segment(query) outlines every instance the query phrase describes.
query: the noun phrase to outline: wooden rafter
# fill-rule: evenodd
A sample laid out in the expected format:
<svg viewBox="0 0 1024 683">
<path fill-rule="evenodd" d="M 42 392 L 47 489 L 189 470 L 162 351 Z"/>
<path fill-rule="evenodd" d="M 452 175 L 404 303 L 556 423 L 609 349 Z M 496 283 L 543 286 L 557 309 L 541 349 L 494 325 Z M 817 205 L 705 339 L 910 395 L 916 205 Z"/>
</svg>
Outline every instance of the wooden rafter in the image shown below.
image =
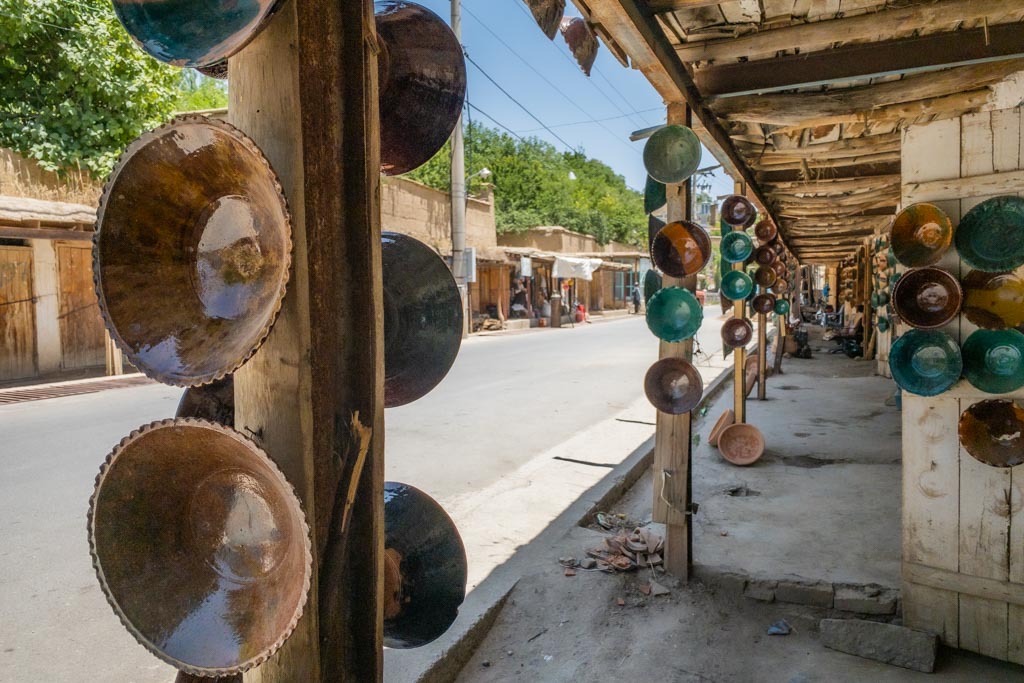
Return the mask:
<svg viewBox="0 0 1024 683">
<path fill-rule="evenodd" d="M 751 33 L 739 37 L 688 43 L 676 46 L 677 55 L 684 63 L 737 60 L 741 58 L 774 57 L 780 52 L 791 51 L 798 47 L 825 46 L 839 42 L 860 41 L 877 41 L 915 32 L 926 26 L 954 26 L 966 21 L 985 19 L 992 25 L 1000 23 L 1002 18 L 1019 16 L 1022 8 L 1004 0 L 944 0 L 940 2 L 927 2 L 901 8 L 883 10 L 854 16 L 794 25 Z M 652 10 L 660 4 L 654 1 Z"/>
</svg>

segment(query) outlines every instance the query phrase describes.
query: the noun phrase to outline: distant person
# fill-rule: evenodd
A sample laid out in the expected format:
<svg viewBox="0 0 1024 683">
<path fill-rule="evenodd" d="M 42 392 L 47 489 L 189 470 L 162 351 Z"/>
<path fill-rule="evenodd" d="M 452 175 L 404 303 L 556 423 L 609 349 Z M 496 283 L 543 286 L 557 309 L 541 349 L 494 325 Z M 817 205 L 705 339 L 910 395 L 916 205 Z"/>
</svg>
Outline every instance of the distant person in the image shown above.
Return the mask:
<svg viewBox="0 0 1024 683">
<path fill-rule="evenodd" d="M 642 297 L 638 281 L 634 283 L 631 295 L 632 301 L 634 308 L 634 314 L 639 314 L 640 310 L 640 306 Z"/>
<path fill-rule="evenodd" d="M 822 296 L 826 303 L 828 302 L 830 293 L 830 285 L 826 282 L 822 290 Z"/>
</svg>

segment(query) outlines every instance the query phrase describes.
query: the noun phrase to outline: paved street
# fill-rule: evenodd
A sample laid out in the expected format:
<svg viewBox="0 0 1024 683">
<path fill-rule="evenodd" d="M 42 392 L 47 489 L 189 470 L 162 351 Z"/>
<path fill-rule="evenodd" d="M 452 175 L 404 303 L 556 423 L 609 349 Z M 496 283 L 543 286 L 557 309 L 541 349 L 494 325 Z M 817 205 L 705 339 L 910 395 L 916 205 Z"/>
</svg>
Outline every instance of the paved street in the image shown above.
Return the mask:
<svg viewBox="0 0 1024 683">
<path fill-rule="evenodd" d="M 2 529 L 0 548 L 0 681 L 104 681 L 167 682 L 170 670 L 135 644 L 106 605 L 89 562 L 84 518 L 96 471 L 111 447 L 131 430 L 150 421 L 172 416 L 181 390 L 157 385 L 0 407 L 0 522 Z M 439 388 L 418 403 L 386 412 L 387 477 L 419 486 L 443 502 L 493 484 L 540 453 L 614 416 L 642 396 L 642 376 L 658 348 L 639 316 L 628 319 L 564 329 L 468 339 L 453 370 Z M 708 354 L 720 349 L 718 306 L 708 308 L 700 342 Z"/>
</svg>

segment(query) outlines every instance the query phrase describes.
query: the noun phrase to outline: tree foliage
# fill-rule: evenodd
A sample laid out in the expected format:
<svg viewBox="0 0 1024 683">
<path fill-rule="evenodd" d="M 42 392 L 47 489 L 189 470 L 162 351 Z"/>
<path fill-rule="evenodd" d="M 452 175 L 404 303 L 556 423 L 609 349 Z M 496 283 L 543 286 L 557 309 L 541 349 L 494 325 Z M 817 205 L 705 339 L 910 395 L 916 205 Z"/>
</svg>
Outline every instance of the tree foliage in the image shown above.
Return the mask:
<svg viewBox="0 0 1024 683">
<path fill-rule="evenodd" d="M 119 154 L 136 136 L 166 120 L 175 107 L 181 76 L 177 69 L 161 64 L 138 49 L 117 20 L 109 0 L 0 0 L 0 117 L 0 144 L 38 161 L 45 169 L 56 170 L 78 167 L 97 177 L 107 174 Z"/>
<path fill-rule="evenodd" d="M 197 71 L 190 69 L 184 69 L 181 73 L 181 80 L 178 96 L 174 105 L 175 112 L 190 112 L 226 108 L 228 104 L 227 89 L 227 82 L 205 77 Z"/>
<path fill-rule="evenodd" d="M 473 124 L 466 130 L 466 149 L 467 169 L 471 175 L 487 167 L 493 174 L 485 181 L 495 184 L 496 219 L 499 232 L 516 232 L 543 225 L 557 225 L 593 236 L 603 243 L 613 240 L 636 244 L 645 244 L 647 220 L 643 210 L 643 195 L 627 187 L 624 178 L 600 161 L 588 158 L 583 152 L 558 152 L 552 145 L 534 138 L 519 140 L 493 129 Z M 426 164 L 407 176 L 437 189 L 450 190 L 451 145 L 447 145 Z M 469 192 L 480 191 L 484 182 L 478 175 L 470 180 Z"/>
</svg>

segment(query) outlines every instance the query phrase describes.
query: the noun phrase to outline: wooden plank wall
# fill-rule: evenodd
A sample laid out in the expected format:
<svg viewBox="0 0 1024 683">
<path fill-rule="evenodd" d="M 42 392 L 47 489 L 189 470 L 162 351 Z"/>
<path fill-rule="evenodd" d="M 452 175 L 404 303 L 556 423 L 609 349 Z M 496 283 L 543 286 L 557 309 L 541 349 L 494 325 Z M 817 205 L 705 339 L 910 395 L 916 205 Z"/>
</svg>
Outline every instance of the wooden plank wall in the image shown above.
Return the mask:
<svg viewBox="0 0 1024 683">
<path fill-rule="evenodd" d="M 35 320 L 32 281 L 33 260 L 31 247 L 0 246 L 0 381 L 17 379 L 34 376 L 36 372 Z"/>
<path fill-rule="evenodd" d="M 62 370 L 103 366 L 106 360 L 106 342 L 105 329 L 99 310 L 92 277 L 92 252 L 90 243 L 55 243 L 58 269 L 59 318 L 62 355 Z"/>
<path fill-rule="evenodd" d="M 944 395 L 929 399 L 903 394 L 903 591 L 904 621 L 908 626 L 937 631 L 946 644 L 1024 665 L 1024 465 L 1009 469 L 992 468 L 975 460 L 960 445 L 956 429 L 960 414 L 975 402 L 992 396 L 977 391 L 964 380 Z M 1007 194 L 1024 195 L 1024 111 L 1020 108 L 975 114 L 907 129 L 903 141 L 903 206 L 926 200 L 942 207 L 957 224 L 963 215 L 986 198 Z M 944 329 L 961 343 L 977 328 L 962 316 Z M 939 265 L 962 278 L 969 270 L 952 250 Z M 1024 400 L 1024 390 L 1012 395 Z"/>
</svg>

